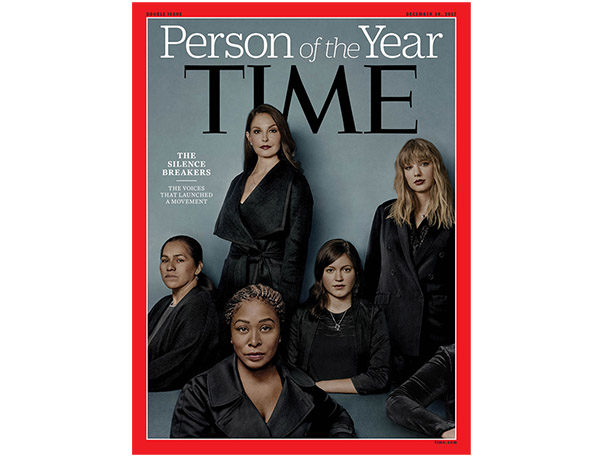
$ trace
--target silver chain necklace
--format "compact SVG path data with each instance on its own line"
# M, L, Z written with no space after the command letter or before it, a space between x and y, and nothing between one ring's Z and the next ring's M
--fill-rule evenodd
M334 329L339 332L341 329L341 324L348 310L349 309L346 309L341 317L339 322L336 321L332 313L328 310L329 313L334 324Z

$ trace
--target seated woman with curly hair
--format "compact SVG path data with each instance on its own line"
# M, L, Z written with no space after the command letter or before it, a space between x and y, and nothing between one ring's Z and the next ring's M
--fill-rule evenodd
M225 307L225 316L230 329L234 354L225 359L209 370L197 376L186 385L179 396L172 421L171 438L218 437L254 438L351 437L355 436L353 422L347 412L316 385L306 374L279 361L277 356L280 342L282 317L285 311L281 294L267 286L259 284L248 286L234 294Z

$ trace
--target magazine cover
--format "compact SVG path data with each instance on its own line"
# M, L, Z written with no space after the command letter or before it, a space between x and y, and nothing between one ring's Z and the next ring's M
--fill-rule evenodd
M133 454L467 454L470 444L470 3L133 3Z

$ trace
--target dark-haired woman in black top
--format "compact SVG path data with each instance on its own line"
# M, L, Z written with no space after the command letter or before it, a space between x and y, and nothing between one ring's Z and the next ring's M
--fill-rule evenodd
M317 386L328 392L365 394L384 390L388 383L390 346L384 315L380 309L358 298L358 292L362 270L360 259L354 246L345 240L333 239L324 244L318 252L315 267L315 283L310 290L310 298L303 308L298 309L291 323L287 354L289 363L302 369L317 381Z
M162 391L179 389L192 377L210 367L215 361L215 354L218 343L218 319L212 296L214 285L201 271L203 267L201 246L196 240L187 236L181 235L170 238L161 248L160 272L164 283L173 293L164 297L150 310L148 317L148 387L150 391Z

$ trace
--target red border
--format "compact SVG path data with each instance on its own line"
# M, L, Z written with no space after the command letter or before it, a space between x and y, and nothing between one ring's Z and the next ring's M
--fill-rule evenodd
M133 82L133 168L132 178L133 212L133 275L132 343L133 349L132 384L132 454L441 454L470 454L471 422L470 274L471 270L470 230L470 158L471 144L470 71L471 53L470 32L471 26L470 3L344 3L304 3L269 3L267 8L258 8L256 3L132 3L133 56ZM169 12L181 13L179 17L410 17L407 13L455 13L457 39L456 153L457 251L457 383L456 419L458 434L457 440L440 444L433 440L406 439L316 440L185 440L147 439L145 330L146 320L146 207L146 18Z
M145 318L146 310L146 221L147 214L146 169L146 40L145 10L146 6L141 4L133 4L132 29L133 36L132 57L132 117L133 164L132 169L132 216L132 281L133 306L132 325L133 351L132 358L132 435L134 452L140 452L143 448L150 452L145 443L146 427L146 382L145 378L146 368L145 342L146 328Z

